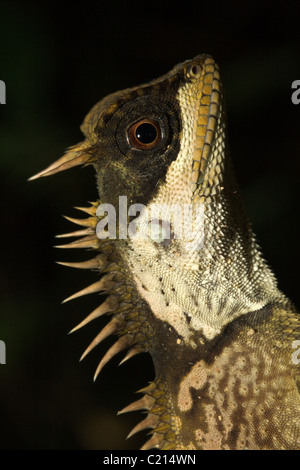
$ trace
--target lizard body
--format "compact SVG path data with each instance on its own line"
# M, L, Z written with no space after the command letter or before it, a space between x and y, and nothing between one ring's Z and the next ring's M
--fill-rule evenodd
M119 337L98 365L95 378L112 356L129 347L125 360L142 351L149 351L154 361L156 380L143 390L143 397L125 408L122 412L146 409L148 415L129 435L149 427L153 435L142 448L180 449L300 449L300 433L299 361L295 360L295 346L300 339L300 322L294 306L277 287L275 278L260 252L244 211L227 148L222 84L217 64L209 55L200 55L175 67L167 74L149 83L112 94L96 104L85 119L82 128L85 140L67 151L64 157L34 177L46 176L82 164L94 164L100 199L84 210L90 217L70 220L87 228L67 235L84 237L63 246L70 248L91 248L100 253L94 259L81 263L61 263L69 266L95 269L105 274L99 281L66 300L94 292L107 293L107 299L74 330L106 313L113 314L112 318L87 349L84 356L111 333ZM128 205L143 204L133 236L125 237L119 225L113 237L99 239L99 222L104 222L106 211L99 212L99 206L116 208L116 220L122 217L118 196L125 196ZM184 219L186 207L190 215L187 232L174 222ZM149 236L149 227L158 229L156 236Z

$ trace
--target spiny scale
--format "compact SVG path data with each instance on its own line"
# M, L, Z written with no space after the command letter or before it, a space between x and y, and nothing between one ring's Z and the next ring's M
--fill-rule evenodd
M114 312L116 309L118 305L118 301L116 297L114 296L109 296L103 303L94 310L80 323L68 333L72 333L81 328L90 322L99 317L110 312Z
M150 428L150 433L152 436L141 448L141 450L148 450L152 448L170 449L174 449L174 443L164 443L166 434L171 432L170 424L165 421L161 422L161 417L165 416L166 406L161 406L161 413L160 415L154 411L158 406L157 400L161 400L163 392L160 381L156 380L155 382L151 382L148 386L138 391L138 393L144 393L143 397L127 406L117 413L118 415L129 412L144 410L148 413L146 418L136 425L127 436L127 439L140 432Z
M86 349L80 358L80 362L98 345L105 339L114 334L120 334L119 338L108 350L97 367L94 377L95 381L102 369L112 358L124 349L130 348L124 358L120 361L119 366L136 355L144 351L144 347L136 341L133 331L132 319L137 315L131 312L130 303L128 305L128 293L122 293L118 290L120 273L116 262L108 259L107 253L99 253L94 258L80 262L56 262L64 266L80 269L92 269L106 273L100 280L72 295L63 301L63 303L85 295L99 292L109 294L107 298L82 321L69 332L73 333L92 321L108 313L114 313L112 320L103 328ZM65 245L58 246L58 248L76 248L99 249L100 243L99 239L95 237L95 230L98 220L96 213L97 203L92 203L91 207L77 208L91 216L82 220L64 216L67 220L80 226L86 227L86 229L60 235L56 238L77 237L84 237ZM152 384L143 390L144 396L121 410L118 415L132 411L145 410L150 411L155 404L155 399L151 395L151 391L155 390L156 386ZM159 420L158 415L150 414L146 418L136 425L126 438L128 438L139 432L148 428L154 429L157 425ZM154 433L152 437L145 443L142 449L148 449L159 446L163 440L163 434ZM131 327L126 327L126 316L131 323ZM115 287L116 293L112 293Z
M100 280L70 296L63 301L64 303L79 297L97 292L108 293L119 286L118 279L115 279L117 272L116 270L117 266L115 262L109 262L106 254L98 254L95 258L79 263L57 262L60 264L70 267L85 269L97 269L100 271L112 271L104 275ZM121 295L110 295L103 303L92 312L80 323L69 332L71 333L76 331L87 324L91 321L109 312L116 312L118 306L122 305L122 300L124 308L124 302ZM112 334L120 330L122 325L125 326L124 318L121 313L113 315L114 317L101 331L91 343L81 356L80 361L97 345L106 338ZM98 376L103 366L116 354L123 349L131 345L133 339L132 335L122 337L109 349L99 364L95 374L94 379ZM98 219L95 215L97 203L92 203L91 208L78 208L92 216L86 219L74 219L66 217L70 221L79 225L87 226L95 228ZM95 248L92 242L96 235L65 245L60 245L59 248L76 248L81 245L83 240L85 245L87 238L89 243L88 247ZM142 351L141 347L134 350L135 354ZM77 234L81 236L81 230ZM72 234L76 237L76 231ZM129 356L133 357L134 353Z
M100 246L100 242L96 235L90 235L85 237L84 237L72 242L68 244L60 245L55 246L55 248L64 248L68 249L73 248L80 249L78 248L94 249L98 249Z
M107 274L101 278L101 280L96 282L81 290L67 298L63 301L63 303L88 294L99 292L109 292L109 290L113 288L115 284L114 279L114 275L112 274Z
M103 368L113 357L123 350L127 348L133 343L134 339L135 338L128 336L130 335L125 335L120 337L106 353L100 362L96 370L94 377L94 381L95 381Z
M80 359L80 361L92 350L105 339L114 333L115 333L121 329L121 326L125 325L124 324L124 319L120 316L114 316L114 317L100 332L94 339L90 344L86 350L85 350Z
M88 148L85 142L82 142L69 148L66 154L58 160L52 164L44 170L29 178L29 181L31 181L41 177L49 176L59 172L64 171L73 167L80 165L84 165L91 164L95 159L94 154L94 150L92 147Z
M148 416L134 427L130 433L128 435L126 439L128 439L134 435L135 434L148 428L152 428L153 430L157 426L159 418L158 416L152 414L148 414Z
M142 446L140 450L149 450L155 448L159 448L161 445L163 441L163 436L162 434L154 433L150 439Z
M96 269L101 270L107 265L107 261L103 261L103 255L99 255L94 258L81 262L56 262L59 264L64 266L76 268L81 269L91 269L89 270Z
M64 218L71 222L81 226L88 227L94 229L96 229L95 228L97 224L97 218L95 217L91 217L83 219L79 219L73 218L66 216L64 216Z
M125 357L120 361L119 366L123 364L130 359L136 355L144 351L145 350L141 347L139 346L135 346L130 349L129 350Z
M79 230L72 232L67 233L58 235L56 235L56 238L67 238L81 236L90 235L94 233L95 232L91 229L86 229L84 230Z
M98 203L96 202L91 202L91 206L89 207L81 207L75 206L74 208L78 210L88 214L94 218L96 216L96 212L98 205ZM96 217L95 221L95 225L97 224L98 220ZM84 220L91 220L89 219L81 219ZM76 224L78 223L76 222L75 222ZM79 225L81 225L80 223Z
M117 413L118 415L134 411L143 410L151 410L155 402L155 399L149 395L144 395L143 397L138 400L125 407Z

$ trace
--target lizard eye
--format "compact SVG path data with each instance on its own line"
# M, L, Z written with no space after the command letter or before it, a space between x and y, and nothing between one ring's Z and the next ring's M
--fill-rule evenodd
M149 150L155 148L161 141L161 130L158 121L150 119L142 119L131 126L128 130L128 136L132 147L143 150Z

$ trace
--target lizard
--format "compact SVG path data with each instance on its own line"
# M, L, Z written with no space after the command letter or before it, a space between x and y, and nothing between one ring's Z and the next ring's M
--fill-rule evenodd
M82 142L68 149L63 157L30 179L48 176L79 165L93 165L95 169L99 199L88 207L79 208L89 216L82 219L67 218L82 229L61 236L80 238L59 247L95 249L96 257L79 263L61 262L64 266L95 270L102 275L96 282L66 299L70 300L86 294L97 293L106 294L105 300L72 331L76 330L105 314L112 317L85 351L82 358L110 335L116 335L117 339L101 360L95 374L95 379L110 359L123 350L127 351L122 362L145 350L152 356L156 378L141 390L142 397L119 412L144 410L147 416L133 428L131 434L150 428L150 436L141 449L181 450L300 449L300 385L299 362L300 326L299 315L293 303L279 290L275 276L262 254L246 214L228 150L223 86L218 65L210 55L202 54L177 65L168 73L145 84L110 94L95 105L85 118L81 128L85 138ZM124 225L110 228L108 214L111 207L115 210L115 218L125 220L125 229L141 207L130 237L124 231ZM190 217L181 234L178 214L187 207ZM120 195L134 210L125 214L120 204ZM160 212L151 211L158 207Z

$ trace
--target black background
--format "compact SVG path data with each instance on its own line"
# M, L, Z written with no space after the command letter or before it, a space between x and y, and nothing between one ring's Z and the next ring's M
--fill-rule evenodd
M83 206L97 198L94 174L92 168L78 169L30 183L25 180L62 155L65 148L82 140L79 126L92 105L109 93L153 79L165 73L177 63L203 52L212 54L221 67L226 93L229 139L232 156L249 215L265 255L277 275L280 288L299 305L299 290L295 273L298 262L298 198L300 105L292 105L292 81L300 79L299 40L299 8L295 2L268 1L252 2L229 1L215 2L102 2L63 3L24 1L0 2L0 79L6 82L8 104L0 106L1 253L0 282L1 289L0 338L7 346L7 365L0 365L0 448L8 449L136 449L145 441L145 432L125 442L125 437L141 417L138 413L116 417L116 412L135 398L134 391L146 385L154 376L151 359L141 354L117 369L120 356L106 366L96 384L92 383L93 372L111 341L107 340L79 365L78 359L89 342L106 322L103 318L70 337L66 333L100 302L95 295L61 306L60 300L96 280L94 273L75 271L56 265L55 260L75 260L87 258L84 253L62 252L53 248L55 234L72 231L74 227L59 215L81 216L72 206Z

